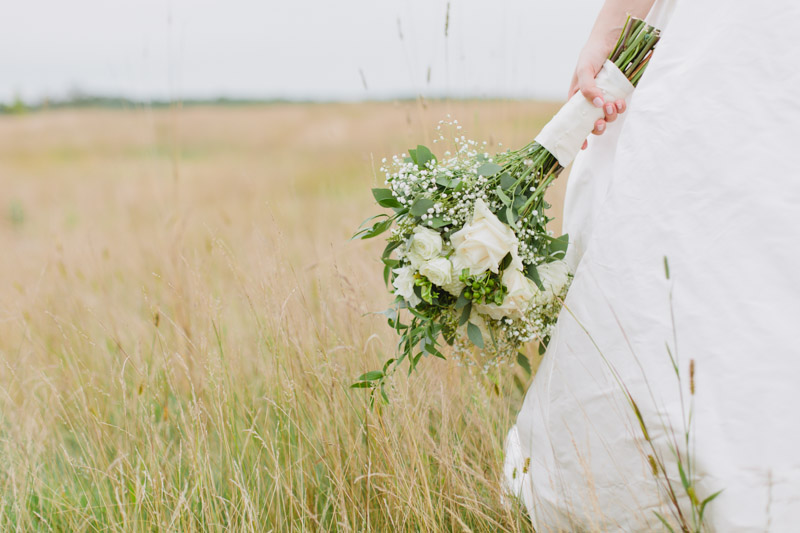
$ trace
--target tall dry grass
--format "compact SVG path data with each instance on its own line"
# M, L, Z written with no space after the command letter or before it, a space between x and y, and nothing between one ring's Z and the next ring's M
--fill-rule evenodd
M422 373L394 382L391 405L370 412L363 392L348 389L355 376L378 365L394 348L395 338L380 316L368 314L388 305L377 259L381 243L347 242L353 230L372 210L373 160L403 150L420 139L430 141L436 122L450 111L473 137L515 146L529 140L553 111L553 106L531 103L484 102L436 104L295 105L235 108L62 112L0 118L0 443L0 531L265 531L318 530L353 531L530 531L523 509L501 501L502 442L522 399L510 373L495 383L447 363L425 360Z

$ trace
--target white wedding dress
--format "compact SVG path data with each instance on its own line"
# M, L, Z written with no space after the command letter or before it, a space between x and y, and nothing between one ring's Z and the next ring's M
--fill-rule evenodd
M593 138L570 175L564 225L572 240L569 258L576 274L554 335L506 443L506 472L509 488L524 500L537 531L665 531L655 513L676 524L675 507L654 478L649 454L661 457L688 523L692 515L674 454L675 442L685 465L684 420L693 402L689 450L694 488L700 500L720 490L724 491L706 509L706 527L718 532L800 531L800 33L800 1L784 0L757 3L740 0L678 0L649 69L630 100L630 111L601 138ZM652 447L646 439L622 387L640 409ZM682 379L679 385L669 354L675 354ZM690 367L693 363L695 395L690 389ZM664 257L668 257L670 280L665 276Z

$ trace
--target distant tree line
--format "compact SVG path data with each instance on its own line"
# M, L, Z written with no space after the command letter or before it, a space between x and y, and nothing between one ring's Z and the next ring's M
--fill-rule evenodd
M163 100L137 100L124 97L115 97L92 95L76 95L61 99L46 99L34 104L24 102L21 98L17 97L9 104L0 103L0 114L23 114L29 112L53 109L80 109L84 108L105 109L160 108L167 108L171 106L235 106L258 105L285 103L309 103L305 101L282 99L252 99L223 97L204 99Z

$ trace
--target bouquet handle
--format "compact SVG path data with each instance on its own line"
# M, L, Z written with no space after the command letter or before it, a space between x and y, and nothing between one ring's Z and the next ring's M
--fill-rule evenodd
M570 99L548 123L534 140L556 157L562 167L568 166L575 158L580 151L583 142L594 129L594 123L605 116L603 109L596 107L584 97L581 92L577 92ZM625 99L634 91L634 86L611 60L606 60L596 78L596 83L603 93L606 102Z

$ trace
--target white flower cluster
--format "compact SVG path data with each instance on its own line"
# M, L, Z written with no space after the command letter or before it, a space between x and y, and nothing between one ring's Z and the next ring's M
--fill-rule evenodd
M548 289L542 292L523 272L524 267L518 253L519 241L510 227L502 223L489 209L484 200L477 200L474 205L474 213L471 221L450 236L450 242L446 243L439 232L422 226L415 227L411 237L399 250L398 256L406 264L394 270L393 284L396 294L401 295L413 308L420 304L421 300L414 290L418 276L424 276L434 285L457 297L465 287L459 276L464 268L475 277L488 271L499 273L500 264L507 255L511 254L511 264L502 272L502 283L507 289L507 293L501 304L491 303L476 304L475 309L478 314L495 321L506 319L524 319L532 306L545 304L553 299L565 285L569 274L564 261L546 264L540 269L543 282Z

